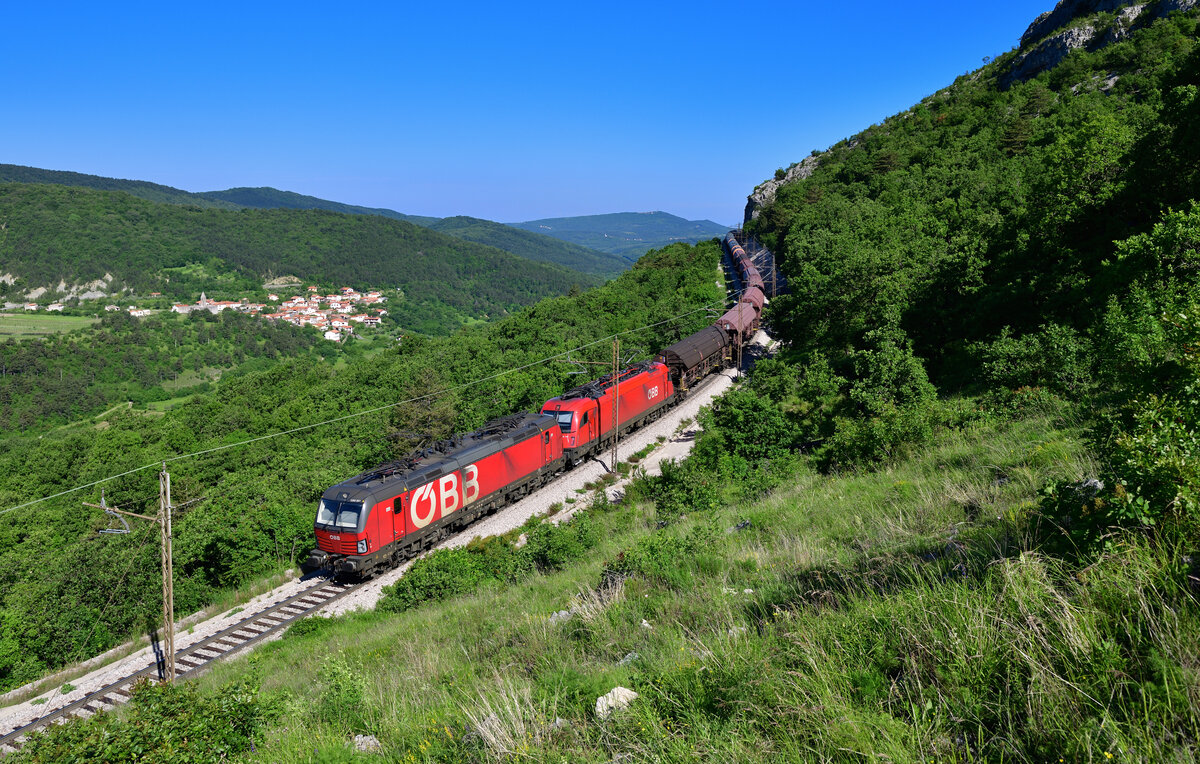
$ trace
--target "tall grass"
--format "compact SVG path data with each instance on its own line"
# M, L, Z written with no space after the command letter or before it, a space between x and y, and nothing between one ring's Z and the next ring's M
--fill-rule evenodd
M578 564L395 614L370 613L331 619L307 635L296 634L212 671L202 682L215 688L254 665L267 696L283 699L288 710L258 750L272 761L336 761L345 756L354 733L374 733L392 761L867 761L1195 761L1200 737L1200 611L1183 554L1128 537L1085 565L1040 552L1029 522L1039 486L1053 479L1086 477L1093 465L1072 434L1043 419L946 433L911 458L878 471L827 477L803 470L767 497L696 513L663 527L652 505L594 505L586 514L596 526L598 543ZM639 693L629 708L602 722L594 714L595 699L618 685Z

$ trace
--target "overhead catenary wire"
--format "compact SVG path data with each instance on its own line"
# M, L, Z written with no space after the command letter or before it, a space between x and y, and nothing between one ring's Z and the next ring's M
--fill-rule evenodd
M125 477L139 472L177 462L294 434L380 412L403 405L419 402L444 394L473 387L513 373L545 364L586 348L632 333L661 326L697 313L706 312L712 305L723 304L731 295L727 295L701 307L675 315L661 321L621 331L517 367L501 371L491 375L442 390L310 424L186 454L156 459L151 463L126 471L1 510L0 515L26 508ZM736 290L730 294L735 298L744 290Z

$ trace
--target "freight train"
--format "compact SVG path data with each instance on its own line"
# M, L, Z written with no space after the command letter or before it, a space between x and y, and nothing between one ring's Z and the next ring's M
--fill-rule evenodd
M538 414L516 413L490 422L479 430L435 445L414 457L384 464L328 488L319 501L314 527L317 544L301 567L306 572L330 568L338 576L365 578L431 548L456 531L539 488L557 475L609 447L615 437L654 420L683 400L707 374L735 362L758 326L765 301L762 276L731 232L722 242L741 287L739 301L713 324L660 351L653 360L635 364L546 401Z

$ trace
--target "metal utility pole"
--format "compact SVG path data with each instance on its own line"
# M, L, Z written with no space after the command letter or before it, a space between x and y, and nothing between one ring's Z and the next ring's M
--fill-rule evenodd
M108 506L102 497L101 505L84 502L84 506L101 509L119 519L123 516L132 517L159 524L161 536L161 557L163 584L163 602L164 634L162 647L164 655L164 668L163 681L172 684L176 677L175 667L172 545L170 477L166 470L165 461L160 475L159 514L155 517L139 514ZM128 526L122 521L123 529L112 529L100 532L117 533L129 533Z
M613 371L614 387L613 412L614 432L613 447L611 463L611 472L616 473L617 469L619 434L619 369L618 365L619 351L619 342L614 336L613 343Z
M163 471L159 474L160 484L160 524L162 536L163 601L164 627L165 682L172 683L175 679L174 623L172 546L171 505L170 477L163 462Z

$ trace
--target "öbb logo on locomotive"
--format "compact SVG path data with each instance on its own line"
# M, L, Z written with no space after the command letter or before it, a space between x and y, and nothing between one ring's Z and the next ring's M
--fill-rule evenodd
M434 546L440 539L532 491L560 473L607 449L616 435L651 421L685 398L696 383L710 373L733 363L753 334L766 300L761 275L732 233L723 242L741 290L739 300L715 322L659 352L653 360L635 364L546 401L537 413L518 413L489 422L482 429L452 439L411 457L382 465L326 489L319 503L314 524L317 544L301 567L306 573L329 568L337 575L366 577Z
M433 482L427 483L415 492L411 500L410 514L414 527L424 528L435 518L435 514L444 517L458 509L460 505L458 486L458 473L452 473ZM479 496L478 467L471 463L464 468L463 492L461 504L463 508L470 506ZM419 510L423 502L429 508L423 513Z

